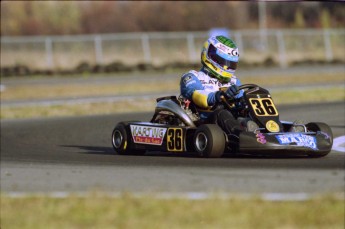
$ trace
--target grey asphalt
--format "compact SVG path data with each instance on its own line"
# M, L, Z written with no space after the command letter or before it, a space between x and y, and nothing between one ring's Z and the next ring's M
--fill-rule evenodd
M334 151L322 158L267 158L245 157L229 157L214 159L199 158L186 154L179 155L175 154L149 153L144 156L121 156L114 153L111 144L111 132L116 123L123 120L137 120L148 121L153 113L138 113L101 116L86 116L80 117L1 121L1 192L87 192L96 190L110 192L172 192L177 193L184 192L222 192L238 194L281 193L307 193L314 194L325 193L344 192L345 182L344 177L345 153ZM345 104L339 103L278 106L282 120L289 120L300 119L308 121L322 121L327 123L332 127L335 137L345 135Z

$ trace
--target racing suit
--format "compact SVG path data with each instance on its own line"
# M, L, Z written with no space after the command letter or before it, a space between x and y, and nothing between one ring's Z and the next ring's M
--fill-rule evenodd
M203 109L203 111L199 112L200 118L201 120L209 122L218 124L227 134L234 134L238 135L241 128L239 123L233 116L230 111L223 109L218 110L214 111L210 111L209 108L217 103L217 99L216 94L222 87L229 87L232 85L240 86L241 84L240 80L236 76L232 76L230 82L223 84L216 79L209 76L203 67L199 72L192 70L185 74L181 77L180 86L181 95L187 99L191 101L199 108ZM243 92L242 90L234 97L237 99L243 96Z

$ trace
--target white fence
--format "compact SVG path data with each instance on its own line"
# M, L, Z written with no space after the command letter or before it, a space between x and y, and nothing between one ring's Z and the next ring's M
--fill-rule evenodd
M157 66L173 62L188 62L195 63L200 61L200 54L202 46L208 36L208 32L154 32L152 33L132 33L62 36L41 36L19 37L1 37L1 67L12 66L18 64L26 65L32 68L45 69L55 69L74 68L82 62L104 65L114 62L121 62L125 64L134 65L140 63L151 63ZM288 66L291 62L305 60L331 61L336 60L345 61L345 29L315 30L310 29L296 30L271 30L263 31L255 30L243 30L231 31L230 35L235 41L239 47L241 60L251 63L259 63L269 58L279 63L282 68Z

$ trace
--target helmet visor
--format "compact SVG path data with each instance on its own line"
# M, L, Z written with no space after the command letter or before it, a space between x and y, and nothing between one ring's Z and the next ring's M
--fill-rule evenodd
M223 68L226 70L230 69L232 70L236 70L237 66L237 62L232 61L225 59L219 55L217 54L217 50L211 43L209 46L208 53L208 57L212 60L218 64Z

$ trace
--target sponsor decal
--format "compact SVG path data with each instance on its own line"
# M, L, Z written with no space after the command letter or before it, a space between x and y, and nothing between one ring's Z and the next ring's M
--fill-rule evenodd
M233 49L235 48L230 48L225 45L221 43L218 43L214 45L215 47L224 53L230 55L234 56L238 56L239 54L238 55L238 50L237 48Z
M267 131L268 130L271 132L279 132L280 130L279 126L275 121L271 120L269 120L266 124Z
M231 54L231 55L235 56L239 56L238 49L232 49Z
M216 46L218 49L227 54L229 52L228 47L220 43L217 43Z
M223 84L216 79L209 79L209 81L201 80L200 81L204 86L209 88L213 89L213 84L214 85L219 86L217 87L221 87L225 85L226 87L226 85L230 85L229 83ZM208 86L208 85L212 85L212 86Z
M280 144L283 145L288 145L292 143L296 143L296 145L301 146L307 147L313 149L313 150L317 150L317 147L316 138L313 136L301 134L297 134L297 133L295 134L277 135L276 137Z
M256 135L257 141L258 142L262 144L265 144L267 141L264 135L265 134L259 133Z
M186 84L190 81L192 80L192 76L188 75L187 75L185 76L184 76L183 80L184 84Z
M163 140L167 129L165 128L147 126L131 125L130 124L131 134L132 132L133 141L136 143L146 144L155 145L162 145Z

